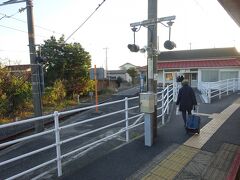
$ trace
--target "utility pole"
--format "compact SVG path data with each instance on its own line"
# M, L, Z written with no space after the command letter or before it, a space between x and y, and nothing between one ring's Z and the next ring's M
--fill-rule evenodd
M150 146L157 141L157 83L157 79L158 75L157 70L157 63L159 51L158 50L157 26L158 22L169 28L169 38L164 44L164 48L171 50L176 47L176 44L170 40L171 34L171 27L173 23L172 20L175 20L176 16L170 16L159 18L157 18L157 0L148 0L148 19L140 22L131 23L130 25L134 33L134 44L128 44L128 47L131 52L145 52L147 49L147 80L147 93L140 93L140 104L141 112L145 113L144 122L145 120L145 145ZM141 26L147 27L148 31L148 35L147 48L140 49L138 45L135 44L135 32L138 31ZM168 21L167 26L162 23L163 21ZM154 94L155 98L152 97ZM136 27L139 27L138 30ZM151 103L148 105L146 104Z
M36 54L35 37L34 30L33 13L32 6L33 8L32 1L33 0L26 0L27 12L28 32L29 45L30 59L31 69L32 75L31 73L32 89L33 98L34 112L35 116L42 116L42 107L41 94L40 79L39 75L40 67L37 63L36 60ZM35 131L38 132L42 132L44 129L44 125L42 120L40 121L36 121L35 124Z
M26 2L27 13L28 33L29 44L30 58L31 71L32 91L33 99L34 113L36 117L38 116L42 116L42 108L41 93L40 78L39 73L40 75L40 67L36 60L36 52L35 41L34 26L33 19L32 0L9 0L5 2L4 2L1 4L0 5L1 6L19 3ZM36 132L40 132L44 130L44 125L42 120L40 121L36 121L35 124L35 130Z
M140 22L131 23L130 25L135 33L137 29L135 28L139 26L139 30L141 26L147 27L148 31L148 43L147 48L144 48L144 51L138 47L135 43L135 34L134 36L134 44L128 44L128 47L131 52L136 52L140 51L145 52L147 50L148 54L147 55L147 83L147 94L140 94L141 108L141 112L145 113L145 132L145 145L150 146L157 141L157 84L157 76L158 78L157 69L158 52L157 37L157 23L162 23L164 26L169 28L169 38L164 44L164 48L171 50L176 47L176 44L170 40L171 34L171 27L173 23L172 20L175 20L176 16L170 16L159 18L157 18L157 0L148 0L148 19ZM168 26L163 24L162 21L168 21ZM154 101L152 101L152 95L155 95ZM148 105L146 104L151 102L153 106Z
M110 77L108 77L108 49L110 48L105 47L107 48L102 48L105 50L106 58L106 67L105 65L106 69L106 78L108 78L109 84L110 87Z
M148 51L147 59L148 71L148 75L147 88L149 92L157 93L157 55L154 50L158 49L157 48L157 24L153 24L153 25L148 26L148 44L147 42L148 47L152 47L150 49L150 51ZM148 0L148 20L154 19L156 18L157 20L157 0ZM155 103L154 108L154 112L151 114L150 118L153 123L153 143L156 143L157 137L157 104Z

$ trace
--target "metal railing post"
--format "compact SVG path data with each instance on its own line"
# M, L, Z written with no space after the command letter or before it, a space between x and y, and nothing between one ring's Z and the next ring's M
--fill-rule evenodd
M125 97L125 117L126 123L125 121L126 125L126 142L129 142L129 131L128 126L129 128L128 115L128 97Z
M237 91L236 90L236 79L233 79L233 92Z
M169 94L170 90L169 92L169 86L167 86L167 114L169 114Z
M210 83L208 83L208 103L211 103L211 92Z
M176 91L177 87L176 88L177 85L176 84L178 83L174 82L173 85L173 102L176 102L177 90Z
M229 93L229 80L227 78L227 96Z
M164 117L164 108L165 110L164 105L164 90L163 88L162 95L162 124L165 124L164 120L165 122Z
M221 88L221 84L219 84L219 99L221 99L221 95L222 93Z
M59 116L58 111L55 111L54 114L55 131L55 133L56 146L57 160L57 164L58 176L62 176L62 170L61 155L60 139L59 121Z
M239 84L240 78L238 78L237 81L237 92L239 89Z

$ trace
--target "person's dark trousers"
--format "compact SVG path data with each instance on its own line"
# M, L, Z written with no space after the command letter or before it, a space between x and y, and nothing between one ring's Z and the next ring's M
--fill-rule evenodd
M183 110L182 113L182 117L184 121L184 126L186 126L186 121L187 119L186 114L188 111L188 115L191 115L191 110Z

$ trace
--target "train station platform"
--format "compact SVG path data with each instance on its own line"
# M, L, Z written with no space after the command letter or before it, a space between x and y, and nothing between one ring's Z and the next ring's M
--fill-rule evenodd
M200 134L187 134L184 129L183 122L180 115L175 115L173 107L172 116L165 125L158 128L158 132L157 141L150 147L144 146L144 137L137 138L131 142L121 146L98 158L85 166L81 166L83 159L79 158L66 165L63 170L63 175L59 179L108 180L139 179L150 180L173 179L224 179L239 179L240 153L240 98L238 93L233 95L224 97L222 99L214 101L210 104L201 103L199 109L199 114L201 117L201 129Z

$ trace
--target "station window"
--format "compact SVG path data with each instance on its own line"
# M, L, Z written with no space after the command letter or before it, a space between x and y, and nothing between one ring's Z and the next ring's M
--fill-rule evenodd
M197 80L197 73L192 73L192 80Z
M218 75L219 71L217 70L202 70L202 81L205 82L215 82L219 80L218 77Z
M224 80L228 79L237 78L238 76L238 72L236 71L222 71L224 72L220 72L220 80Z

